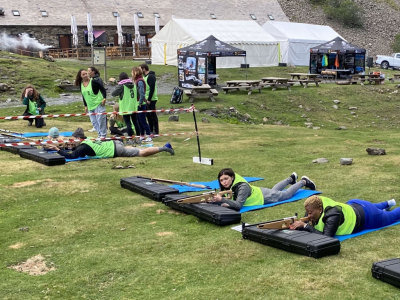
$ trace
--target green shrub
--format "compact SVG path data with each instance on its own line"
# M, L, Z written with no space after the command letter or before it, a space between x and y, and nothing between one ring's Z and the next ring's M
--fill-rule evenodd
M400 52L400 34L396 34L396 37L395 35L394 41L391 46L392 46L393 52Z
M354 2L350 0L328 0L326 5L324 7L324 11L327 17L338 21L349 27L353 26L354 27L363 27L363 18L362 20L363 13L363 9L358 5Z

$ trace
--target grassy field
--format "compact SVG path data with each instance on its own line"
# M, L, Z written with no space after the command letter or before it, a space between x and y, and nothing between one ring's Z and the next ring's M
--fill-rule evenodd
M196 99L197 119L207 117L211 123L199 123L202 156L214 159L214 166L194 164L191 157L198 156L196 138L184 141L188 136L161 137L154 140L155 147L171 141L176 153L175 157L163 152L152 157L134 159L120 158L69 163L63 166L47 167L4 151L0 151L0 277L0 299L336 299L400 299L397 289L371 277L372 262L400 256L398 244L400 240L399 228L393 227L342 242L340 254L318 260L286 252L242 239L241 234L227 227L219 227L192 216L176 212L163 205L120 187L120 178L138 175L189 181L214 181L220 168L231 167L240 175L265 177L254 185L270 187L293 172L311 177L324 195L342 202L355 198L378 202L399 197L400 153L399 146L398 97L396 85L371 86L322 84L320 88L312 87L306 89L295 87L290 91L265 89L248 96L246 92L219 94L216 103ZM242 221L253 223L304 213L302 200L242 215ZM43 275L31 276L9 268L40 254L48 267L55 269ZM193 116L181 113L179 122L168 122L167 114L160 117L161 133L186 132L194 131ZM88 118L48 119L46 130L55 125L62 130L73 130L77 127L92 128ZM250 68L248 76L254 78L271 75L285 76L292 70L284 68ZM26 127L26 120L14 121L0 121L0 128L21 132L44 130ZM63 106L49 106L47 113L83 112L80 102ZM242 124L227 113L232 105L242 115L249 113L251 124ZM222 80L243 78L243 70L219 70ZM385 148L387 156L369 156L365 150L369 147ZM55 62L55 68L77 70L77 63ZM21 114L21 108L0 109L0 116ZM154 66L159 74L177 72L173 67ZM339 159L349 156L355 160L352 166L340 166ZM161 96L158 107L170 108L169 95ZM136 169L114 170L112 166L134 164ZM321 157L329 159L328 164L313 164L312 160ZM110 67L119 72L124 62L110 62ZM322 129L308 129L304 124L308 120ZM42 86L44 94L52 88L51 80ZM341 100L338 109L333 108L334 100ZM358 107L355 115L350 114L352 106ZM219 115L215 118L206 115L211 111ZM15 68L15 74L29 80ZM180 107L189 107L186 99ZM348 130L334 130L345 125ZM27 226L30 231L20 231ZM273 125L279 121L284 125Z

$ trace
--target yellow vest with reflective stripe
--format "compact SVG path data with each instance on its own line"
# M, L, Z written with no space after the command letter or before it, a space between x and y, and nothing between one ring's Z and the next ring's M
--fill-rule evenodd
M322 232L323 232L324 226L325 225L322 221L325 211L326 207L333 207L337 206L341 207L344 216L344 220L343 224L339 226L336 232L336 235L345 235L350 234L353 232L356 222L356 215L353 208L349 205L344 203L337 202L327 197L319 196L321 198L323 205L323 211L319 220L318 224L315 225L314 228Z
M263 205L264 203L264 197L263 197L261 189L258 187L253 186L249 185L251 189L251 194L246 200L243 206L250 206ZM248 183L244 178L239 175L235 173L235 179L232 185L232 190L235 190L235 185L239 183ZM232 199L236 199L236 195L234 194Z

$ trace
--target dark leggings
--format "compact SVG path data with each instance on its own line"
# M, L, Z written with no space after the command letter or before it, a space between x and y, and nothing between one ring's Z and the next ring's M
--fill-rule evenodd
M35 121L35 127L40 128L42 128L45 124L44 119L42 118L35 118L35 119L28 119L28 121L31 125L33 122L33 120ZM23 115L24 116L31 116L32 114L26 111L25 111ZM43 110L39 112L40 115L44 115L46 113Z
M136 135L139 135L140 131L140 128L138 123L137 114L135 113L133 114L127 115L123 115L123 118L125 123L127 127L127 132L129 136L133 136L134 134L133 130L132 125L133 124L135 128ZM131 121L132 119L132 123Z
M143 134L150 135L150 128L146 121L146 113L140 113L138 118L139 118L140 135L143 136L145 135ZM146 104L142 104L144 105L139 105L138 110L139 111L145 111L146 109Z
M350 204L355 203L361 205L365 213L365 221L364 225L363 230L368 229L374 229L386 226L394 223L400 219L400 207L389 211L383 210L388 207L387 201L380 203L371 203L367 201L356 199L352 199L345 203Z
M111 127L109 128L111 133L111 134L121 136L123 136L126 131L127 133L127 130L126 129L120 130L116 127Z
M150 133L151 132L155 134L159 134L159 126L157 114L156 112L148 112L150 113L146 113L146 114L150 129ZM150 101L150 104L147 104L147 110L156 110L156 105L157 101L156 100L154 101Z

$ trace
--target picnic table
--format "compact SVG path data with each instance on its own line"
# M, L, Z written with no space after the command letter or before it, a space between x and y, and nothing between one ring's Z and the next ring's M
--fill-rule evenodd
M388 80L390 80L393 84L395 80L400 79L400 74L398 73L394 73L392 78L388 78Z
M291 82L289 78L270 77L263 77L265 78L261 78L262 82L267 85L271 86L273 91L274 91L279 87L285 87L289 90L291 90L291 88L294 84L296 82Z
M369 83L369 84L373 83L376 84L382 84L384 82L385 78L383 78L379 75L381 74L370 74L365 76L368 77L367 80Z
M191 87L193 88L184 90L185 95L189 97L189 102L194 102L192 101L196 98L207 98L211 99L211 101L215 102L214 96L218 96L218 92L216 89L212 89L210 85L206 84L202 84L201 86L193 86Z
M259 90L261 93L261 89L265 86L261 84L261 80L229 80L231 81L226 81L227 87L222 87L223 91L224 89L225 95L228 91L232 90L231 91L243 89L248 90L248 95L251 95L253 89L254 90Z
M318 74L299 73L290 73L288 74L292 77L291 78L290 82L298 82L302 86L305 88L307 88L309 83L315 83L317 88L318 86L319 88L319 82L321 82L321 80L317 78ZM297 80L294 79L298 78L297 79Z

